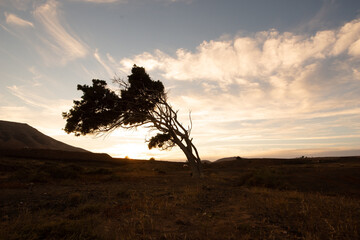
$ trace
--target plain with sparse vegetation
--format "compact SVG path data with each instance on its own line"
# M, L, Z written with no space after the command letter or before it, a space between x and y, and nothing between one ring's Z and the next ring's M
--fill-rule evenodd
M268 159L239 159L234 161L204 164L204 178L195 184L188 169L183 168L183 163L127 160L123 159L78 161L69 159L63 160L0 157L0 208L1 214L0 239L244 239L360 239L360 191L359 158L305 159L276 160Z

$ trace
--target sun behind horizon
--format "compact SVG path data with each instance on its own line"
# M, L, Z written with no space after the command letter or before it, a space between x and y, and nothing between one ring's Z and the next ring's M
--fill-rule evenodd
M131 143L128 143L124 144L117 144L106 149L101 149L102 153L104 151L113 157L118 158L139 159L149 159L153 157L156 158L157 154L160 151L155 149L154 150L150 150L148 149L146 144Z

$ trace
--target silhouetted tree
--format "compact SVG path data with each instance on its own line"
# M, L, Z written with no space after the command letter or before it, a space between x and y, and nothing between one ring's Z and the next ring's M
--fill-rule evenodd
M165 150L170 149L177 145L183 151L192 170L193 176L197 177L202 176L202 170L201 161L197 150L190 137L192 126L191 115L190 118L190 125L187 129L178 121L178 111L174 111L168 101L164 86L161 81L153 81L146 72L144 68L134 65L129 76L127 82L118 78L113 81L119 85L119 93L107 88L107 84L104 80L92 79L92 86L84 85L78 85L77 89L82 91L83 95L80 101L74 100L74 107L67 112L63 112L63 116L67 122L64 130L68 133L73 133L77 136L89 134L109 132L117 128L133 129L140 126L144 126L153 130L157 130L157 134L148 140L148 148L159 148Z

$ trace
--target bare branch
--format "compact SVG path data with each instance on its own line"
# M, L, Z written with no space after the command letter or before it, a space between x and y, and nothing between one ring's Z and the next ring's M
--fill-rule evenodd
M190 126L188 126L188 134L190 135L191 134L192 126L194 125L192 125L191 110L189 112L189 118Z

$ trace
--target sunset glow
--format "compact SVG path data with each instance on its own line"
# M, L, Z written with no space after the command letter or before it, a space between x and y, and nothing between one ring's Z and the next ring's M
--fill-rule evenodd
M184 126L188 126L190 110L193 128L192 136L202 158L213 160L228 156L261 157L285 157L343 155L360 155L360 1L325 0L287 1L251 1L159 0L142 1L101 0L43 1L0 1L0 70L2 78L0 92L0 119L27 123L57 140L95 152L105 152L115 157L126 157L139 159L182 160L186 159L181 150L175 148L171 151L148 150L146 142L154 133L143 127L135 131L118 130L107 136L91 136L77 137L65 134L62 130L66 124L60 113L70 110L73 100L80 98L80 92L76 91L76 84L90 84L92 79L105 79L109 84L115 75L125 80L133 64L144 67L153 79L161 80L168 91L169 101L175 109L179 109L179 117Z

